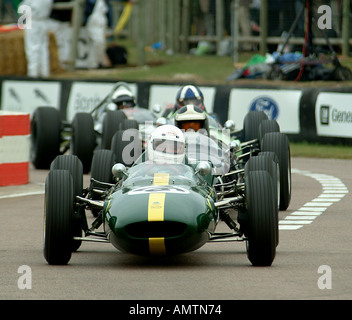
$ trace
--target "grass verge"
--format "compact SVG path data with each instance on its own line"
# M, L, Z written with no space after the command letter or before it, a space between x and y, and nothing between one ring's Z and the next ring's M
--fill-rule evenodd
M290 142L291 154L292 157L302 157L326 159L328 158L333 159L352 159L352 145L348 146L349 145L337 145L323 144L304 142L300 143L294 142Z

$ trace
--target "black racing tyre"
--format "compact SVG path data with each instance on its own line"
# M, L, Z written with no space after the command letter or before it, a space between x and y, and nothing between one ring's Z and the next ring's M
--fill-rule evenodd
M139 125L137 121L133 119L126 119L121 122L120 130L135 129L139 130Z
M72 228L73 204L73 183L71 175L68 170L51 170L46 178L45 187L45 205L44 228L44 257L49 264L56 265L64 265L68 263L71 257L71 250L73 241Z
M280 177L280 210L286 210L290 204L291 196L291 164L290 147L288 138L285 134L281 133L267 133L262 140L261 145L261 151L266 151L275 152L277 156L279 161Z
M120 129L120 126L123 120L127 119L127 118L126 114L122 111L120 110L116 110L112 111L108 110L104 118L103 123L102 140L101 145L101 149L109 149L111 148L111 144L112 138L116 131Z
M262 120L259 126L259 141L261 142L262 139L266 133L275 132L280 132L280 127L277 121L275 120Z
M248 112L244 119L243 127L244 133L244 139L245 141L249 141L254 139L258 139L258 141L260 137L259 134L259 127L262 121L264 120L268 120L268 118L266 114L262 111L252 111Z
M77 156L71 155L61 155L56 157L50 166L50 170L68 170L72 176L73 182L73 190L74 196L81 195L83 190L83 166L80 160Z
M68 170L71 174L73 185L73 198L75 202L76 196L81 196L83 192L83 166L80 160L77 156L71 155L60 155L55 158L50 167L50 170ZM80 237L82 236L82 220L85 215L84 208L78 207L73 211L72 228L73 236ZM78 240L74 240L72 243L72 252L77 251L81 245L82 241Z
M273 176L274 181L276 176L277 191L277 195L278 209L280 208L280 172L279 161L277 156L275 152L271 152L267 151L263 152L263 151L258 153L258 156L262 156L266 157L270 159L274 162L275 166L276 173L275 176Z
M270 157L268 152L265 154L263 154L250 158L247 162L245 166L245 177L252 171L267 171L272 179L273 194L275 199L275 205L276 203L274 214L275 218L276 232L276 245L278 245L279 241L278 219L279 219L278 215L279 211L279 197L280 195L279 190L280 186L279 177L279 170L278 161L275 161L274 156L277 160L276 154L274 152Z
M110 150L96 150L93 156L91 172L91 178L92 178L100 182L110 183L114 183L114 179L112 173L112 167L116 162L116 158L114 153ZM91 198L95 200L101 200L101 195L92 191L91 194ZM96 209L91 209L93 216L97 217L100 211ZM102 186L96 182L92 182L91 185L94 188L98 188Z
M114 183L114 181L112 173L112 168L113 166L116 162L116 157L112 150L96 150L94 153L92 162L91 177L92 178L102 182L110 183Z
M52 107L38 107L34 112L31 119L31 146L30 159L36 169L48 169L54 158L60 153L61 133L61 122L59 110Z
M247 213L248 215L247 246L247 256L253 266L270 266L275 258L276 250L276 230L277 228L275 216L276 205L273 192L272 181L270 174L266 171L249 171L245 178L246 182Z
M142 153L142 142L139 136L139 131L136 129L129 129L124 131L120 130L115 133L112 140L111 149L114 153L116 157L116 163L122 163L127 166L131 166L139 157Z
M90 171L93 154L96 146L96 138L94 128L94 123L92 115L89 113L79 112L81 113L76 113L72 122L71 147L71 154L77 156L81 161L83 165L83 169L84 173L88 173Z

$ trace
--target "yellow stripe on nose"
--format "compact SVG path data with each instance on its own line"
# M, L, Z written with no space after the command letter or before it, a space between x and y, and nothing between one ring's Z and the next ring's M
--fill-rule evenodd
M150 193L149 195L148 208L148 221L164 221L164 215L165 197L165 193Z
M162 255L166 254L165 241L166 240L162 237L160 238L149 238L149 250L152 255Z
M154 173L153 185L168 185L169 183L169 174L167 173Z
M164 221L165 196L165 193L150 193L148 203L148 221ZM159 255L166 254L165 241L164 237L156 237L152 238L149 238L149 250L152 255ZM169 174L165 173L155 173L153 180L153 185L169 185Z
M165 193L150 193L148 203L148 221L164 221L164 215L165 197ZM166 254L165 242L164 237L157 237L153 238L149 238L149 250L152 255L159 255Z

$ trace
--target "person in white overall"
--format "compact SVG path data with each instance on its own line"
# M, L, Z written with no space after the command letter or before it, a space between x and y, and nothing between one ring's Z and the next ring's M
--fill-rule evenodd
M106 60L106 31L108 23L107 15L108 9L107 5L105 0L96 0L92 14L88 17L86 26L88 35L91 41L91 50L89 58L88 67L91 68L97 68L102 65L103 65Z
M50 74L49 40L48 29L48 24L49 18L52 8L53 0L24 0L20 5L28 5L31 9L31 26L25 29L25 34L24 38L25 42L25 49L27 61L27 75L30 77L48 77Z

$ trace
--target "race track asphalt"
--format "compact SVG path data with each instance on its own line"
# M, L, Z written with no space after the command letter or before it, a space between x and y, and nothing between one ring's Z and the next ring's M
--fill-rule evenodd
M352 193L352 160L292 158L292 198L288 210L279 212L280 228L280 241L272 267L252 267L246 255L245 243L210 243L193 252L174 257L153 259L135 256L119 252L111 244L83 243L78 252L73 254L68 266L49 266L43 256L44 183L48 171L30 169L30 183L25 186L0 187L0 217L2 224L0 235L0 299L106 299L151 300L168 299L202 300L277 299L352 299L351 213ZM89 182L89 177L85 175L85 182Z

